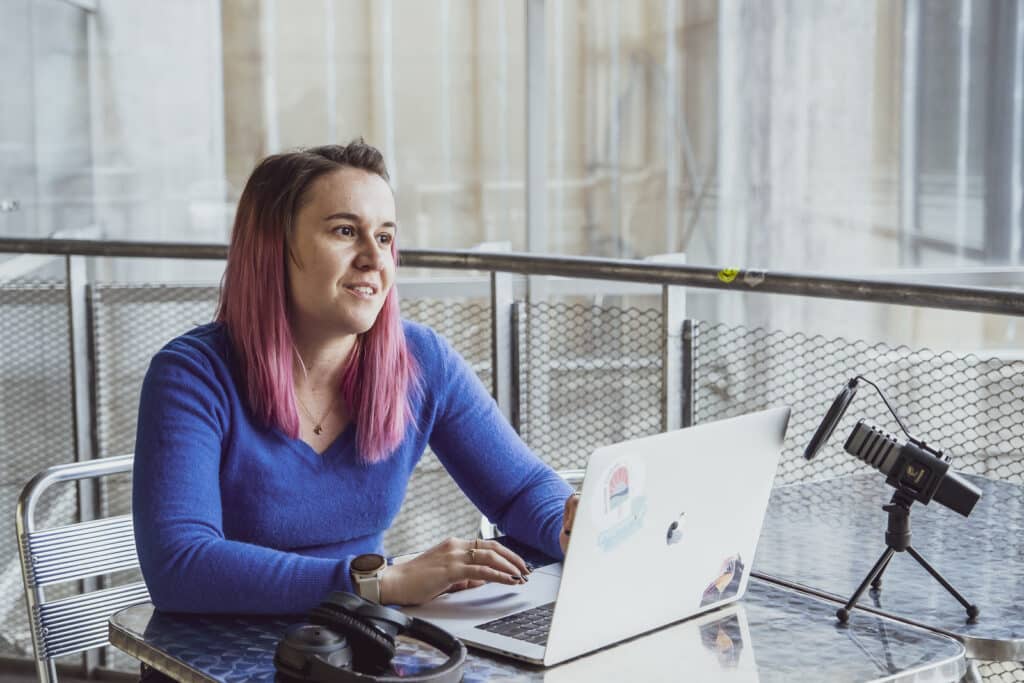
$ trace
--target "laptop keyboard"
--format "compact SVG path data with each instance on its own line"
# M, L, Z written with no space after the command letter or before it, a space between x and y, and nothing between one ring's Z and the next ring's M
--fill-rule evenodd
M475 626L476 628L539 645L545 645L549 631L555 602L551 602Z

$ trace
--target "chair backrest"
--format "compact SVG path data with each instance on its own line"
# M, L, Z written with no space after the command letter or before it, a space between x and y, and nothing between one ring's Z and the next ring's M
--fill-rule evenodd
M50 467L40 472L24 487L18 500L16 521L19 553L32 639L39 678L43 681L56 681L55 658L81 652L108 644L108 618L119 609L146 601L150 597L142 581L82 593L48 601L45 588L139 567L130 514L41 529L35 528L36 507L43 493L52 485L63 482L75 482L131 472L134 456L126 455ZM88 591L90 581L83 586Z

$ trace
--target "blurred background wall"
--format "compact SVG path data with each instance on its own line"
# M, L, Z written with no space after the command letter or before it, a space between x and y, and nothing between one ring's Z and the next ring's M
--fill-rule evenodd
M935 279L968 284L977 269L1006 267L1006 286L1016 286L1022 248L1024 0L873 0L864 2L777 0L178 0L1 0L0 16L0 235L98 235L108 238L225 242L238 195L253 164L268 153L362 136L384 150L393 172L404 247L465 248L484 242L506 242L515 250L635 258L682 251L691 264ZM692 315L760 326L828 332L957 348L1015 347L1016 321L775 297L745 297L696 292L687 301ZM546 112L543 148L545 229L531 234L527 225L527 109L531 102ZM217 279L219 267L121 263L108 266L109 277L152 280ZM527 90L530 51L543 59L543 87ZM542 13L543 32L526 31L529 4Z

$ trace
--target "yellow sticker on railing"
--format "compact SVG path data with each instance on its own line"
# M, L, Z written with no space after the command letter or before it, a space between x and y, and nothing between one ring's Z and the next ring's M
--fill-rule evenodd
M718 279L722 282L727 284L733 282L739 273L739 269L727 268L719 271L717 275Z

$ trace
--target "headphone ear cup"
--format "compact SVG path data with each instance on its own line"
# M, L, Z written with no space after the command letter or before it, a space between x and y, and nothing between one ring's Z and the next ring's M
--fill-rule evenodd
M348 637L353 654L354 668L359 671L370 672L381 671L387 668L395 653L396 645L394 640L361 618L344 612L325 604L321 604L310 613L310 617L313 622L322 624Z
M290 626L284 637L277 645L274 657L275 668L282 679L288 681L316 680L314 669L319 668L317 660L330 668L349 669L352 663L352 653L347 638L320 624L302 623Z

